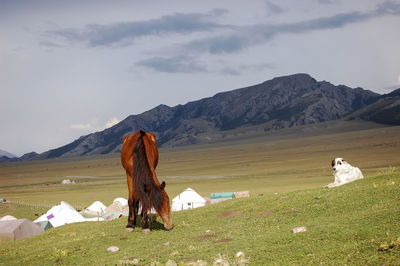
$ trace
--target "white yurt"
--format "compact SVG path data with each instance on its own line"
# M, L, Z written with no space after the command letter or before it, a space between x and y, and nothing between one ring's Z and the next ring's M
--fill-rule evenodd
M187 189L177 196L172 200L172 211L179 211L183 210L196 208L201 207L206 205L206 200L195 191L191 188L187 188Z
M98 213L104 213L107 207L101 202L100 201L96 201L94 202L88 207L85 209L87 210Z
M123 207L128 206L128 200L124 198L120 197L116 198L115 198L113 202L119 202Z

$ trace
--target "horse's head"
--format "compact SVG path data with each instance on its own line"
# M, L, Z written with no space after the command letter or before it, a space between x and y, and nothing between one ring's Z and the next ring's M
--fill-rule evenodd
M153 203L155 203L154 206L157 212L163 221L165 230L171 230L174 226L172 222L170 206L169 201L169 197L165 190L165 183L164 181L158 186L160 187L155 187L151 188L150 186L145 186L145 191L150 194L150 196L152 199Z
M166 182L165 184L164 180L160 186L161 189L163 194L163 200L162 207L160 213L160 215L164 223L164 228L167 230L172 230L174 226L172 222L170 206L169 201L169 197L164 188L165 188Z

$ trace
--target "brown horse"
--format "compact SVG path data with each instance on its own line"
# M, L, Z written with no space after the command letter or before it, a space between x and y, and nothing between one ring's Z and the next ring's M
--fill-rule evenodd
M129 212L128 223L126 227L126 231L132 231L136 224L136 218L138 214L139 201L142 207L141 218L143 232L149 232L150 228L150 224L147 212L154 208L163 221L165 230L171 230L173 227L168 196L165 190L165 182L159 183L155 171L158 161L158 152L155 135L151 133L140 130L125 137L124 136L121 154L121 161L123 166L126 171L127 179L127 183L129 191L129 200L128 198Z

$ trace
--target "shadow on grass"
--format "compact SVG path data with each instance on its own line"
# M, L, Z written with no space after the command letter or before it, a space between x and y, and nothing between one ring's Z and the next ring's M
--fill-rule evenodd
M166 231L165 227L164 229L164 224L158 221L157 220L157 215L149 215L150 226L150 230L156 230L154 231L162 230ZM141 228L142 226L140 214L137 218L136 228Z

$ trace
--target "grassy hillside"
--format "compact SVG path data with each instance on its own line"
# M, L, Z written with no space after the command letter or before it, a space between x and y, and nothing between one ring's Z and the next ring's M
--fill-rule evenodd
M125 218L113 221L92 223L73 224L50 230L40 235L22 240L0 244L0 265L23 265L30 264L43 265L56 263L69 265L74 264L118 264L138 262L139 264L162 263L172 260L178 263L187 263L201 261L211 264L218 259L225 260L232 264L238 263L235 253L242 251L245 255L243 260L253 265L270 264L288 265L293 264L389 264L394 265L400 263L400 172L391 167L387 172L366 178L341 187L330 189L319 188L275 194L257 195L244 199L237 199L214 205L173 214L175 229L169 232L162 230L159 218L153 222L151 234L145 235L138 228L132 233L124 233ZM290 231L296 226L307 226L307 232L294 234ZM118 246L120 250L114 254L105 251L110 246Z

